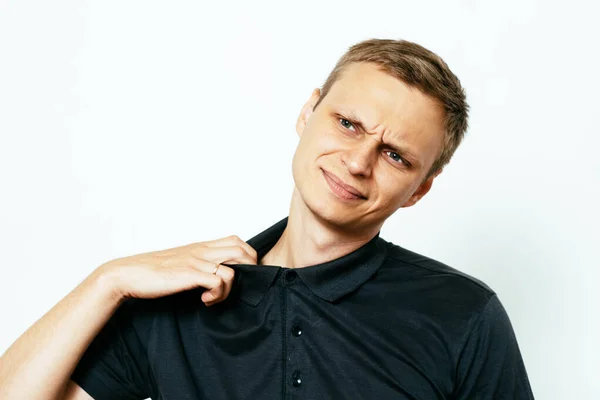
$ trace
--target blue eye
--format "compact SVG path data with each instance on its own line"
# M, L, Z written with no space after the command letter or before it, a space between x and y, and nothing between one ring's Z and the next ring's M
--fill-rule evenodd
M407 164L404 160L398 153L391 151L386 151L386 153L390 153L396 155L397 157L398 158L390 157L395 161L400 161L405 164Z

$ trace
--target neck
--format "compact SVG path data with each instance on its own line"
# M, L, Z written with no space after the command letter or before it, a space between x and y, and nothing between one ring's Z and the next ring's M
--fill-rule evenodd
M353 229L341 227L314 214L305 204L296 188L294 188L286 228L276 244L257 262L261 265L275 265L287 268L298 268L315 265L336 259L352 252L365 244L373 238L380 229L381 225L368 228Z

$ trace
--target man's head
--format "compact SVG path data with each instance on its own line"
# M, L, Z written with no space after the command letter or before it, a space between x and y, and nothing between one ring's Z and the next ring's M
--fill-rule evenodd
M315 89L299 115L296 127L300 140L293 161L293 173L297 191L303 202L313 213L335 225L345 228L379 228L387 218L399 208L414 205L428 192L434 179L449 161L462 140L467 128L468 106L460 82L441 58L419 45L405 41L371 39L354 45L340 59L321 90ZM342 201L331 186L331 175L362 192L363 198Z

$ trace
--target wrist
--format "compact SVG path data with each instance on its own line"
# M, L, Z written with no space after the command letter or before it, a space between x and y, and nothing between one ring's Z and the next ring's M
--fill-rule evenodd
M95 270L91 277L95 287L110 301L119 304L125 301L125 297L120 289L119 282L120 282L117 268L107 263L101 266Z

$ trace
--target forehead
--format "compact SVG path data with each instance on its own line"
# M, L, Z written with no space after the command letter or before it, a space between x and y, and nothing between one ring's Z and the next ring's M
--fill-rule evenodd
M437 151L441 150L444 128L444 113L442 108L434 99L400 80L380 70L377 65L370 63L353 63L346 67L341 76L333 85L323 100L331 109L349 112L355 115L369 132L384 134L384 141L391 142L402 142L410 145L420 153L426 153L433 152L433 157L437 156ZM432 158L424 154L424 158Z

